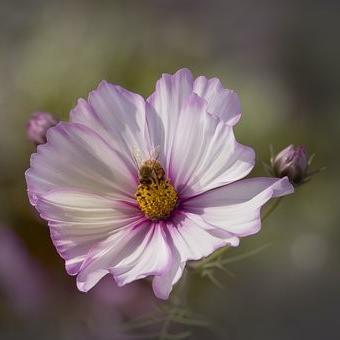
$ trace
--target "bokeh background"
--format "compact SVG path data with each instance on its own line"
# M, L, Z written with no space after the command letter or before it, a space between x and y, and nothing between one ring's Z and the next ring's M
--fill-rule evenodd
M316 153L314 168L326 166L327 170L286 198L278 209L265 223L260 233L244 240L231 254L241 254L267 243L272 245L257 255L230 265L229 269L237 275L233 278L223 277L226 289L220 290L204 279L194 279L189 294L190 307L217 322L215 331L195 330L192 339L275 340L298 339L339 339L340 275L339 143L340 139L340 43L339 1L199 1L51 1L0 1L0 319L0 339L125 339L124 335L117 331L119 324L150 310L155 302L148 282L138 282L119 290L109 277L87 294L77 292L74 278L67 276L63 264L50 241L48 228L28 203L23 172L29 167L30 155L35 149L26 138L25 124L33 111L49 111L64 121L79 97L85 97L103 78L146 96L152 92L156 81L163 72L171 73L182 67L188 67L197 75L218 76L225 86L239 91L244 115L236 130L239 141L253 146L257 153L256 175L264 175L261 162L269 159L269 143L278 150L289 144L304 144L310 153Z

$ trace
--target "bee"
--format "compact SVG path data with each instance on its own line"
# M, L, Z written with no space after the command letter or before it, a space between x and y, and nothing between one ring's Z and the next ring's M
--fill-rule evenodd
M149 160L143 161L139 151L135 150L133 154L138 170L138 177L140 184L146 185L150 185L154 183L158 185L160 181L165 179L165 173L163 168L158 160L160 149L159 151L159 147L157 147L151 151L149 156L150 158Z

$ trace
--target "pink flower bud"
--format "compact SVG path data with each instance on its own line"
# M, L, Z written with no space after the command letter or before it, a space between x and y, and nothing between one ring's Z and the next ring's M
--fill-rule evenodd
M51 114L46 112L35 112L27 123L26 126L27 135L29 139L30 140L35 144L37 145L46 143L46 135L47 131L50 127L55 126L58 122L59 121L55 120Z
M292 145L290 145L277 154L272 163L273 168L276 176L281 177L287 176L292 183L297 184L302 182L306 178L307 174L308 166L308 162L307 155L303 146L299 146L295 147Z

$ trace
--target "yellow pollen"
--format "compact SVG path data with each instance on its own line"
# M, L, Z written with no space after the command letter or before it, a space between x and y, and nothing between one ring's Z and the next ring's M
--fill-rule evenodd
M147 217L152 220L155 220L167 218L175 208L177 201L177 194L172 184L167 180L162 179L157 183L153 182L150 184L139 184L136 192L135 196L140 208Z

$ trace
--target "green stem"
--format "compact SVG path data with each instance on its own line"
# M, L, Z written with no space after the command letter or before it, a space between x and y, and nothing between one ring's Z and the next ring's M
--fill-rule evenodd
M222 266L230 263L237 262L257 254L259 253L270 246L272 245L269 243L258 248L242 254L227 258L222 260L218 263L210 263L206 265L206 269L213 268L215 267L220 268L217 266Z
M262 217L262 221L263 221L269 217L279 205L282 199L282 197L280 197L275 200L275 201L270 207L263 215Z
M173 315L173 311L170 310L162 326L159 337L159 340L166 340L168 337L168 330L170 326L172 319Z
M225 246L217 250L209 256L199 261L190 263L189 265L192 269L196 269L202 267L213 260L223 255L229 248L229 246Z

